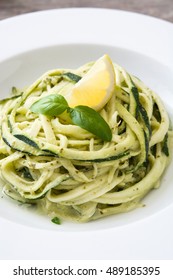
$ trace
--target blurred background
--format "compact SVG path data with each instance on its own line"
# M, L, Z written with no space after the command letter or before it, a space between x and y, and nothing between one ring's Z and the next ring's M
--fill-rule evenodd
M173 22L173 0L0 0L0 19L4 19L12 16L19 15L25 13L33 12L41 10L76 7L92 7L103 8L118 9L135 12L144 14L160 18L168 21Z

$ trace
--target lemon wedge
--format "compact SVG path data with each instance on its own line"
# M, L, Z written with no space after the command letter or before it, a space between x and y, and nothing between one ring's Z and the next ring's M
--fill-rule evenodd
M77 82L73 88L65 97L70 107L74 107L79 105L83 105L88 106L98 111L104 107L111 97L113 93L115 85L115 74L113 65L111 60L109 56L105 54L105 55L98 59L82 79L78 82Z

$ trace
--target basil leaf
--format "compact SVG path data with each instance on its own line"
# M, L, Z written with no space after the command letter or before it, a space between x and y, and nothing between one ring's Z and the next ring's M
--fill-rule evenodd
M54 219L53 217L51 221L56 224L60 225L61 223L60 219L58 217L54 217Z
M50 95L45 97L37 101L31 106L30 110L35 113L51 116L56 116L61 114L66 110L68 112L73 123L90 132L105 141L111 141L112 137L112 133L110 128L106 121L102 118L100 114L91 108L87 106L83 106L81 105L74 108L70 108L66 100L62 95L56 94L52 94Z
M108 124L106 122L101 116L100 114L91 108L87 106L85 106L79 105L81 106L77 106L74 108L68 108L67 112L69 112L71 118L73 123L88 131L92 133L98 137L105 141L111 141L112 137L112 133L110 128Z
M50 95L45 97L37 101L31 106L30 110L35 113L51 116L56 116L62 113L68 108L68 104L66 100L62 95L56 94L52 94Z

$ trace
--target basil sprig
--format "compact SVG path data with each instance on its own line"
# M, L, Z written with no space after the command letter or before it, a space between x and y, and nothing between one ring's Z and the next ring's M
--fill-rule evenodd
M80 105L73 108L70 108L66 100L62 95L56 94L52 94L50 95L45 97L37 101L31 106L30 110L35 113L41 114L53 117L53 116L57 116L61 114L65 111L67 110L73 123L74 124L92 133L98 137L99 138L105 141L111 141L112 137L112 133L110 128L106 121L104 120L100 114L93 109L87 106Z

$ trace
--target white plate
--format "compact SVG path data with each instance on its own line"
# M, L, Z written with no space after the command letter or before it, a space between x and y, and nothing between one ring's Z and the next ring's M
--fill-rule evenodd
M45 71L55 68L75 68L89 61L94 60L107 53L111 56L112 60L122 65L129 71L140 78L149 86L159 93L170 113L173 108L173 85L172 81L173 73L173 24L146 16L122 11L89 8L79 9L72 9L52 10L28 14L5 20L0 22L0 89L1 97L6 96L13 85L21 87L29 84ZM7 259L133 259L171 259L173 255L172 245L173 241L173 191L171 170L173 165L171 163L162 181L161 188L150 193L145 199L146 207L128 213L110 217L98 221L85 224L74 224L65 222L60 226L52 224L49 219L22 207L4 197L0 199L0 259Z

